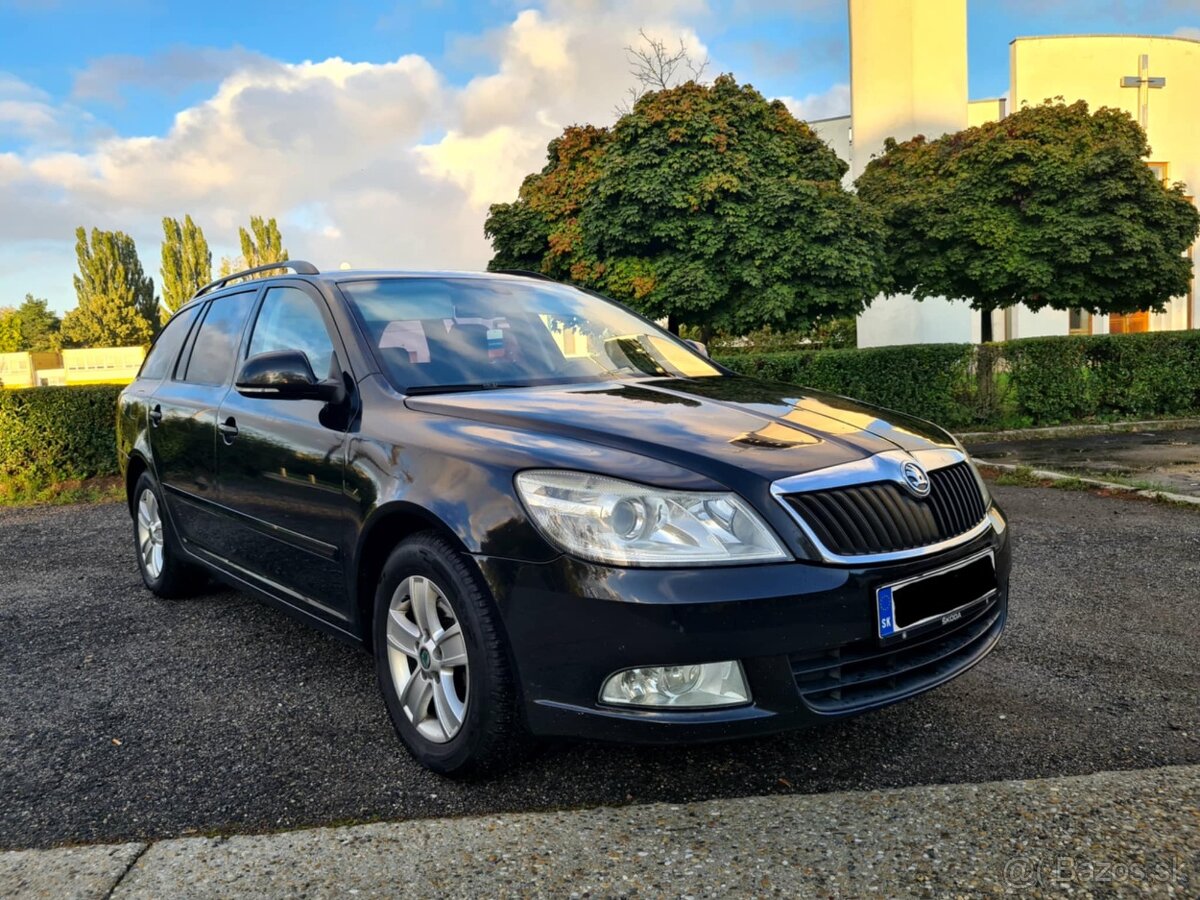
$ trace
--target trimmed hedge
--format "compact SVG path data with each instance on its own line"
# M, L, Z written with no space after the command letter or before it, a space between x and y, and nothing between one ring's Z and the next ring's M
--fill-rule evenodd
M823 350L760 354L742 354L717 358L717 362L737 372L768 380L795 384L843 395L888 408L896 409L952 426L969 422L971 415L962 395L970 383L970 374L975 360L972 345L934 344L854 350Z
M0 483L12 482L24 485L44 485L117 473L115 434L118 395L123 387L119 385L44 387L0 391Z
M965 344L912 346L723 356L716 360L734 371L761 378L793 383L845 395L926 418L951 428L1047 425L1091 419L1200 414L1200 330L1138 334L1030 338L979 347Z
M949 428L1000 427L1055 424L1086 419L1200 415L1200 330L1145 334L1034 338L981 346L954 344L730 355L717 358L727 368L767 380L802 385L851 397L933 420ZM7 486L29 487L116 474L115 429L118 384L0 390L0 495Z

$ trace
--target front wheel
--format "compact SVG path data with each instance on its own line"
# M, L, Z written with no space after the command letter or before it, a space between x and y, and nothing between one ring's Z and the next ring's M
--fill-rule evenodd
M420 534L401 543L386 561L376 592L373 641L379 685L396 731L417 762L442 775L462 776L502 768L516 757L525 735L517 714L516 692L504 638L487 588L464 555L436 534Z

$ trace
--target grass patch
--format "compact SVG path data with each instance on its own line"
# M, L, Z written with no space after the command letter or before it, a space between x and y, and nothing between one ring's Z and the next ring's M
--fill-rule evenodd
M121 478L117 476L102 476L88 479L71 479L60 482L43 483L17 478L0 479L0 506L29 506L111 502L124 499L124 488Z
M1106 478L1112 483L1128 486L1129 490L1104 487L1076 477L1053 479L1040 477L1029 466L1019 466L1011 470L1002 470L986 466L980 466L981 474L990 483L1001 486L1050 488L1065 491L1088 492L1097 496L1156 503L1177 508L1185 508L1193 512L1200 512L1200 505L1156 495L1166 490L1162 486L1143 481L1126 483L1114 478ZM1157 492L1152 494L1142 494L1137 491Z
M1027 466L1020 466L1013 470L1007 470L985 469L985 476L990 475L989 479L999 486L1033 487L1044 487L1052 485L1052 481L1035 476L1032 469Z

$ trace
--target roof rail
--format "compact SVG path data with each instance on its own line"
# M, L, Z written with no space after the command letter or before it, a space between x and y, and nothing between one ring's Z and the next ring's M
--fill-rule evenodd
M251 275L262 272L280 269L292 269L296 274L305 275L313 275L320 274L318 269L311 263L301 260L288 260L263 265L229 274L211 282L197 290L191 299L195 299L215 290L222 288L232 281Z
M542 280L551 281L557 283L557 279L543 273L530 270L518 269L497 269L495 270L489 270L493 273L527 277Z

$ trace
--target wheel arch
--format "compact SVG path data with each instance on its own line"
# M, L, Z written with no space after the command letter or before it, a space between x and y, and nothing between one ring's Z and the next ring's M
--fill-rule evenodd
M434 532L465 554L470 554L459 536L438 517L428 509L406 501L395 501L377 509L365 524L356 549L352 594L354 598L359 636L366 647L371 650L373 638L374 597L379 578L386 560L394 548L407 538L422 532Z
M138 451L134 451L129 455L125 473L125 486L127 505L132 516L135 506L134 492L138 481L143 473L151 471L150 465L144 456Z

